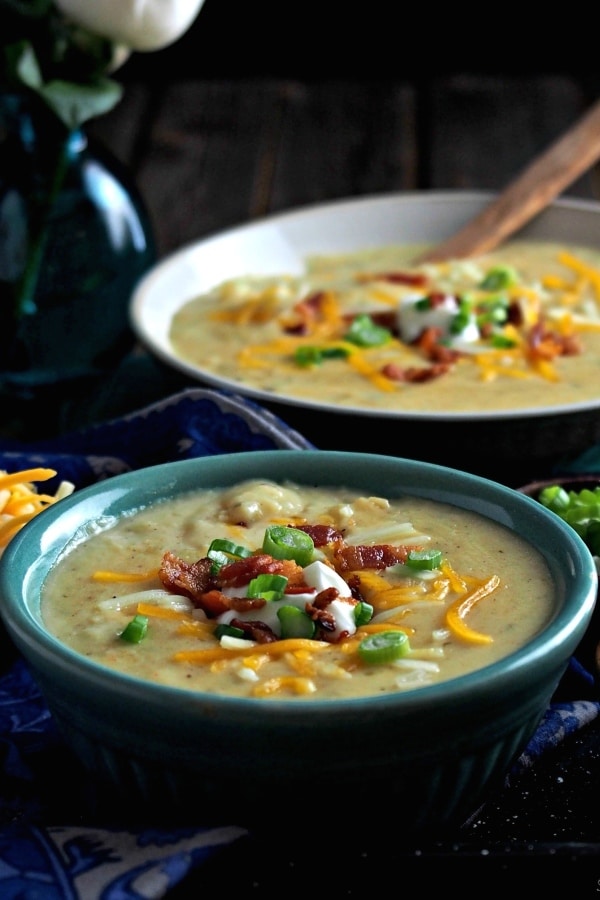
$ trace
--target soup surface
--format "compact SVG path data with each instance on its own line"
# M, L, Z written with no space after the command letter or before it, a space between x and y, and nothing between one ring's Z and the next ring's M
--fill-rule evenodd
M423 247L388 247L340 256L310 257L301 276L235 278L184 304L173 317L169 334L174 354L207 373L264 393L328 405L409 412L470 412L568 405L596 399L600 380L600 254L588 248L515 241L492 253L474 259L414 265Z
M478 515L440 503L408 497L390 500L342 488L320 488L253 480L225 489L193 493L146 508L105 527L68 549L50 573L42 590L42 615L49 630L74 649L97 662L141 678L192 690L249 697L326 698L365 695L416 688L478 669L517 649L541 628L551 614L554 591L549 571L540 553L503 526Z

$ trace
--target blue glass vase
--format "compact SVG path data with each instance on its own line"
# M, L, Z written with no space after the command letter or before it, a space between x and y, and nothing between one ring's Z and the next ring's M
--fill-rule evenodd
M88 139L83 130L68 131L50 111L19 96L0 96L0 360L0 413L5 405L23 410L23 404L42 406L46 420L55 415L53 433L61 431L61 411L74 396L81 398L113 371L133 345L128 309L131 293L138 280L156 260L155 242L147 210L128 172L105 149Z

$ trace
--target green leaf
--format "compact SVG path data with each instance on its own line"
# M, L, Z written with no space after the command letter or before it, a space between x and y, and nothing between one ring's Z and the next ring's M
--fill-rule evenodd
M31 18L46 16L51 13L53 5L52 0L2 0L4 6L8 8L9 13L11 12L26 19Z
M93 86L86 86L60 81L53 81L40 87L36 92L61 120L69 130L77 128L90 119L108 112L120 101L123 91L121 86L110 79L103 79Z
M119 83L103 75L87 76L82 82L77 82L55 77L46 81L36 53L31 44L26 41L21 41L5 48L5 58L9 75L15 80L36 93L69 130L77 129L88 120L110 111L122 99L123 89Z
M41 73L35 53L30 45L26 42L19 42L18 44L12 45L6 49L8 63L13 75L20 81L27 86L36 91L40 88L43 82Z

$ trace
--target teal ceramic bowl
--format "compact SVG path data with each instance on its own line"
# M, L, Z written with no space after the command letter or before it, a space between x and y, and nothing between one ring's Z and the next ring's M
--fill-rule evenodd
M592 615L596 592L596 570L589 551L572 529L525 495L485 479L432 464L371 454L312 450L278 450L245 452L171 463L120 475L84 489L39 514L12 541L0 561L1 616L12 639L30 666L65 742L107 802L125 803L142 815L145 808L182 821L293 828L293 822L313 821L312 830L372 828L394 816L394 834L438 833L467 819L502 782L535 730ZM68 649L46 631L40 612L40 586L72 535L104 517L115 517L198 487L229 486L253 476L316 485L343 485L390 497L409 494L440 501L477 512L512 529L545 556L554 580L554 611L550 623L521 650L477 672L437 685L360 699L295 701L237 699L161 686L111 671Z

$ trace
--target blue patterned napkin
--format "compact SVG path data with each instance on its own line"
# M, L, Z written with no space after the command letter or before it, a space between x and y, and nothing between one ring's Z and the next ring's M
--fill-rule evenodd
M247 833L240 826L216 827L200 822L197 827L138 827L127 821L100 825L92 814L83 774L64 770L64 748L40 692L22 658L11 648L0 664L0 896L5 900L28 897L50 900L160 900L206 860ZM189 389L123 417L30 446L14 441L0 441L0 468L10 471L39 465L55 469L78 488L125 471L170 460L256 449L308 449L313 445L275 416L248 400L204 389ZM584 726L600 713L594 681L583 663L574 657L553 702L516 768L533 766L541 754Z
M34 446L15 440L0 440L0 466L10 471L42 465L56 470L59 474L56 479L43 483L50 493L56 488L59 480L71 480L78 489L94 482L131 470L164 462L238 451L273 449L307 449L314 445L271 413L251 401L216 391L190 388L129 414L55 438L36 441Z

